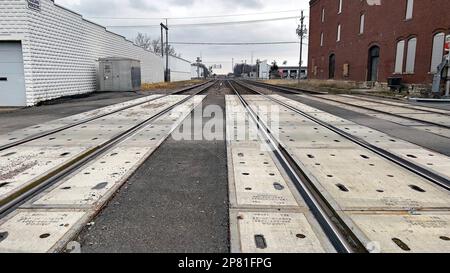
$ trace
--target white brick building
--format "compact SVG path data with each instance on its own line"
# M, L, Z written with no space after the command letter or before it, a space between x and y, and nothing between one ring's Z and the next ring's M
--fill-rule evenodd
M188 61L179 57L171 56L169 58L170 76L171 81L183 81L190 80L191 78L191 63Z
M103 27L83 19L81 15L61 7L49 0L0 0L0 106L31 106L43 101L65 96L87 93L96 91L98 58L121 57L141 60L142 82L147 83L160 82L164 80L164 64L161 57L134 45L123 37L108 31ZM184 79L181 75L175 75L173 80ZM186 65L188 73L191 67ZM174 71L184 71L177 68ZM191 78L189 73L186 79Z

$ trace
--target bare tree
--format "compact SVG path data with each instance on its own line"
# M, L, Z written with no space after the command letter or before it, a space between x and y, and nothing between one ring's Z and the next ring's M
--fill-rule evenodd
M137 37L135 39L135 44L146 49L151 51L156 54L160 55L161 53L161 40L160 38L151 40L151 37L146 34L138 33ZM182 55L178 54L178 56L175 49L173 46L169 45L169 49L168 51L170 55L179 57ZM166 50L163 51L166 52Z
M157 54L160 54L161 52L161 40L159 37L158 39L152 40L151 43L151 51Z
M152 42L151 37L146 34L138 33L138 34L134 41L136 45L145 49L148 50L152 51Z

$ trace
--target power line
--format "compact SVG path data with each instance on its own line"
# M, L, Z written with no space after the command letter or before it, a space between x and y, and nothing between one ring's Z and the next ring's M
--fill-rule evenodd
M166 20L164 19L172 20L176 20L197 19L218 18L227 17L248 16L255 15L272 14L283 13L298 12L298 10L285 10L283 11L262 12L256 13L249 13L235 14L219 15L199 16L177 17L155 17L151 18L147 17L87 17L85 18L94 19L99 19L120 20Z
M298 19L298 16L292 16L288 17L284 17L265 19L254 20L240 21L219 22L207 23L184 24L178 24L170 25L170 28L194 27L219 26L228 25L233 25L250 24L264 22L276 21L280 21L292 19ZM111 25L105 27L114 28L158 28L161 26L157 25Z
M177 45L211 45L230 46L251 45L272 45L293 44L300 44L300 42L298 41L281 41L277 42L170 42L170 44Z

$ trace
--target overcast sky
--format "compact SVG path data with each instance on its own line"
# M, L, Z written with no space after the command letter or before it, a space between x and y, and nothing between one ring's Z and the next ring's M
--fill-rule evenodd
M161 21L160 19L141 20L118 20L92 17L149 18L170 18L240 14L260 13L295 10L296 11L270 14L246 15L246 16L197 19L169 19L169 25L206 23L240 21L299 16L301 8L305 10L305 15L308 16L308 0L192 0L95 0L55 0L58 4L80 13L86 18L105 26L122 25L158 26ZM235 25L192 27L175 27L169 31L170 41L179 42L246 42L299 41L295 31L299 23L299 19L287 19L287 20ZM195 61L196 57L201 55L206 65L222 64L225 69L214 71L218 73L231 72L232 57L238 63L246 60L250 64L253 51L253 63L258 59L272 61L276 59L280 65L284 60L290 65L298 65L299 51L299 45L295 44L285 45L218 46L204 45L174 45L177 51L182 57L191 61ZM140 32L148 34L153 38L157 38L161 35L159 27L107 28L132 40ZM306 65L307 48L305 46L304 59Z

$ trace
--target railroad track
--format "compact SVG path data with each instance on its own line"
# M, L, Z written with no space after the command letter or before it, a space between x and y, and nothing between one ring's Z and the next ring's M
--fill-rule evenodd
M428 125L445 129L450 129L450 125L447 125L418 118L416 118L403 114L399 114L376 109L355 103L350 103L342 100L334 99L330 96L312 96L316 100L328 101L341 104L352 107L358 108L363 110L370 111L382 114L391 116L402 119L408 120ZM297 88L281 86L274 85L255 81L246 81L246 83L257 86L266 88L271 90L285 93L296 94L325 95L329 94L325 92L319 92ZM416 111L421 111L426 113L439 115L446 116L450 116L450 112L443 110L439 111L439 109L435 110L423 107L417 106L410 106L385 102L377 101L371 99L358 97L357 100L363 100L367 102L405 109L408 109Z
M446 177L426 169L410 161L400 157L384 149L370 143L349 133L323 121L307 113L288 104L269 96L268 96L246 84L236 82L251 91L295 112L300 115L307 118L312 121L359 145L364 148L371 151L404 168L427 179L435 184L440 186L450 191L450 180Z
M31 141L51 135L86 123L103 118L122 111L159 99L173 95L181 94L192 91L198 88L201 88L211 83L211 80L206 82L202 83L177 90L165 95L150 97L147 99L118 108L108 112L91 117L79 120L74 121L64 125L59 126L37 133L17 139L17 137L11 138L7 141L13 141L6 144L0 145L0 152L13 147L30 142Z
M264 139L270 147L278 160L294 183L311 210L316 217L335 248L337 252L347 253L366 252L365 247L351 231L351 230L344 222L339 215L330 205L326 199L314 185L308 177L291 156L271 133L271 130L263 123L258 115L249 105L235 85L236 82L228 81L229 85L249 114L252 120L256 123L262 134Z
M143 142L145 138L145 132L151 132L150 126L161 117L165 117L168 121L175 121L176 117L171 117L173 110L182 107L186 104L193 105L196 96L201 94L217 84L216 80L179 90L167 95L147 101L129 106L116 110L112 113L85 120L76 124L71 124L66 127L62 127L50 132L46 132L41 135L36 135L29 139L23 140L9 147L3 149L3 153L0 157L6 158L15 154L15 149L26 148L33 148L31 140L39 140L51 136L57 133L61 134L73 127L78 126L92 122L102 123L101 117L114 114L119 118L131 115L130 109L138 107L145 107L151 103L161 102L153 113L138 120L129 128L125 128L117 133L95 145L87 146L88 148L82 151L72 158L61 155L64 159L56 167L48 169L44 175L34 175L37 179L32 179L23 186L14 188L8 193L4 191L0 193L0 221L40 194L57 184L61 181L70 177L80 170L101 159L110 153L119 146L137 135L141 136ZM174 98L170 95L187 92L190 91L190 95ZM162 135L154 133L155 137L151 141L161 141ZM106 183L99 183L97 186L99 190L106 187ZM1 179L7 179L8 173L0 175ZM0 189L7 187L10 183L2 183ZM140 151L135 152L139 157L143 156ZM103 203L106 203L108 199L102 199ZM102 205L98 205L96 209L99 209ZM164 124L164 128L170 127ZM119 171L115 170L119 173L113 175L120 175ZM0 238L0 242L4 239L5 238ZM165 98L168 102L164 103ZM127 161L125 164L132 163ZM136 142L140 139L134 139ZM70 189L69 186L64 189Z
M298 118L324 129L315 128L315 130L328 130L341 137L343 141L336 137L335 145L343 145L344 139L360 147L368 152L358 152L364 160L374 160L372 153L394 164L393 168L401 172L405 175L403 183L408 183L408 179L425 182L419 186L412 183L408 186L414 191L424 193L434 191L446 200L450 186L448 178L423 168L412 162L399 157L385 150L373 145L321 120L274 97L268 96L254 88L249 84L238 81L228 82L254 121L258 126L273 150L275 155L292 180L314 214L337 251L347 253L368 251L368 240L359 230L360 226L364 226L363 221L354 215L355 211L360 211L375 223L378 214L391 213L395 211L403 211L407 214L417 210L427 212L441 209L447 211L444 207L432 205L428 208L422 205L409 204L405 206L394 201L388 202L379 208L372 208L368 205L364 208L354 207L349 203L348 208L343 209L346 199L339 195L334 193L333 185L324 185L328 182L314 179L313 171L305 169L304 161L310 161L319 160L317 155L314 155L312 149L306 148L299 153L310 153L306 159L298 161L300 155L296 154L294 146L286 142L280 142L278 137L272 135L273 129L264 122L264 118L258 116L255 110L262 101L256 97L253 101L250 95L247 101L245 94L253 93L273 104L278 105L292 113L298 114ZM392 244L402 251L411 251L410 247L400 238L395 237L396 230L386 230L388 236L392 236L387 244ZM335 184L345 195L357 190L358 184L348 187L345 183ZM297 141L291 136L296 133L291 131L285 141ZM398 195L399 200L408 195L399 190ZM377 192L381 195L390 190L379 188ZM327 165L327 162L316 161L316 166ZM339 156L339 150L331 150L334 157ZM323 179L335 179L334 175L329 175ZM426 183L436 186L424 189ZM373 185L368 184L364 191L368 191ZM302 126L299 119L296 124L291 126ZM447 236L441 236L441 240L445 240ZM315 170L318 175L323 171ZM368 229L376 228L369 225ZM372 215L372 210L377 212ZM377 164L369 164L374 167ZM395 175L389 175L392 179ZM395 212L391 217L395 218Z

